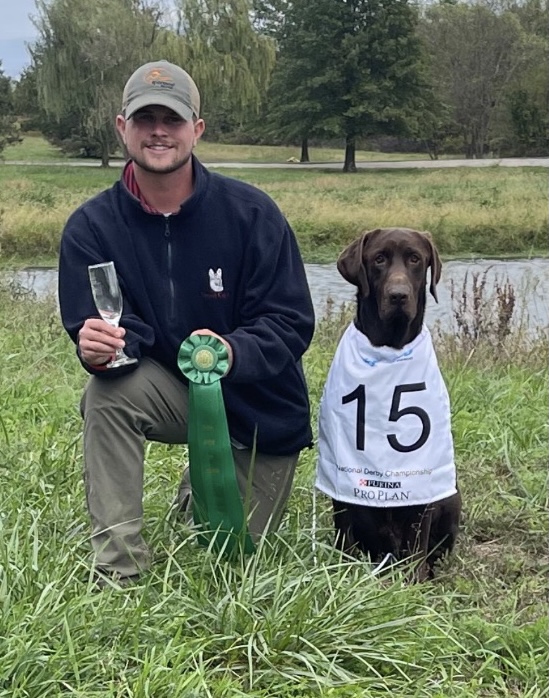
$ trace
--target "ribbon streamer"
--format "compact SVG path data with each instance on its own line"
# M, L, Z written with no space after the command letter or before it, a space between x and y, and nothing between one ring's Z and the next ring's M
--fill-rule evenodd
M192 492L193 521L201 530L198 540L204 546L212 545L218 551L223 551L230 556L238 552L253 553L255 547L247 528L247 522L237 480L220 380L228 368L228 355L226 347L215 337L204 335L192 335L181 344L178 355L178 368L189 379L189 412L188 433L189 463Z

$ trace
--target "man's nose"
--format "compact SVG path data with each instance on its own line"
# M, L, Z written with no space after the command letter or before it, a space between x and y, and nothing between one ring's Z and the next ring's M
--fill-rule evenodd
M166 124L165 124L163 119L161 118L156 118L152 123L152 129L153 133L166 133Z

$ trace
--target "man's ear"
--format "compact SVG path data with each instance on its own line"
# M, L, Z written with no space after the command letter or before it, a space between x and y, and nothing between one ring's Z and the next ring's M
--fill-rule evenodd
M193 125L194 127L194 135L193 148L196 147L198 142L203 134L205 129L205 123L203 119L199 118L194 121Z
M121 146L124 148L126 141L125 136L125 132L126 120L122 114L118 114L116 118L115 125L116 132L117 138Z

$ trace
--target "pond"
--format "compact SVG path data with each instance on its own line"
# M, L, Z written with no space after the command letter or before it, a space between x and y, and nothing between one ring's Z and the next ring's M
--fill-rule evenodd
M439 304L429 295L426 313L426 322L431 327L437 324L443 331L451 331L454 326L454 314L464 289L469 305L473 298L473 285L485 284L483 292L479 297L482 302L482 310L486 313L496 313L498 308L497 295L506 292L505 286L509 284L515 297L514 321L532 330L549 326L549 259L538 258L526 260L500 260L450 261L443 264L442 278L438 288ZM338 274L335 264L306 264L306 270L316 312L318 318L326 312L328 299L337 307L354 299L356 290ZM33 268L29 267L9 276L4 274L2 278L19 294L33 293L39 299L56 292L57 280L57 270L48 268Z
M438 303L428 294L425 321L432 328L436 323L443 331L451 331L454 327L454 313L459 307L459 301L464 295L467 300L467 313L471 310L474 286L484 283L484 290L476 295L481 301L481 311L486 314L498 311L497 295L506 292L505 286L510 285L515 298L514 321L532 330L549 327L549 259L537 258L528 260L493 260L487 259L471 261L454 260L443 264L441 280L437 288ZM324 265L309 265L307 272L315 304L321 314L326 308L327 295L337 304L354 300L356 289L343 279L337 271L335 264Z

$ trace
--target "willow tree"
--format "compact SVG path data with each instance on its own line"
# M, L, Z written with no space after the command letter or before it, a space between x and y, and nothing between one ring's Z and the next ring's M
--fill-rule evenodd
M117 142L113 125L116 113L120 110L123 87L128 77L139 64L152 59L159 34L160 10L153 5L137 0L38 0L37 7L39 13L35 21L40 36L32 50L35 64L39 103L46 113L60 120L70 114L77 124L75 136L88 143L100 155L102 164L106 166Z
M224 119L228 128L238 127L249 114L259 110L275 61L275 47L272 39L257 32L253 27L250 0L179 0L178 13L172 27L174 35L166 37L165 53L167 58L179 64L191 73L199 88L202 99L202 112L209 124L221 128Z

